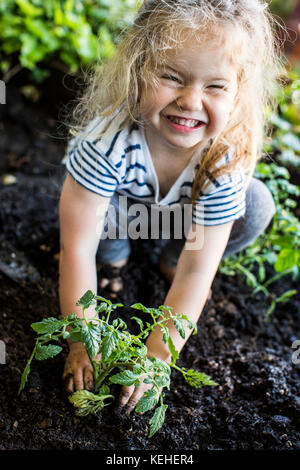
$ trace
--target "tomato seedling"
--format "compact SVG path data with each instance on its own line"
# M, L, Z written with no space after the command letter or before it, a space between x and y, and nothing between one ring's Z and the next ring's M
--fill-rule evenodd
M174 314L171 307L162 305L157 308L148 308L138 302L130 307L141 311L151 318L151 323L135 316L131 317L139 326L140 332L136 335L131 334L127 329L127 325L121 318L117 318L110 322L111 311L124 305L119 303L113 304L111 301L87 291L75 305L82 306L83 320L72 312L68 317L48 318L31 325L37 336L34 348L22 375L19 392L24 388L30 369L32 359L42 360L54 357L62 351L62 347L57 344L50 344L69 338L73 341L81 341L84 345L94 368L94 392L83 390L76 391L69 398L70 402L75 406L77 415L81 416L96 413L109 404L114 397L110 391L110 384L131 385L139 386L142 381L152 386L137 403L135 411L139 413L148 411L157 406L150 422L149 437L152 437L163 424L167 407L163 400L164 396L163 388L170 389L170 380L171 368L177 369L192 387L200 388L205 385L217 385L209 376L193 369L186 369L175 364L179 356L168 330L167 324L171 319L182 338L185 338L185 323L196 333L197 329L196 324L183 314ZM168 345L172 359L170 364L152 356L147 356L147 347L143 342L157 326L161 329L164 343ZM100 304L95 307L96 317L87 319L85 315L86 309L100 300Z

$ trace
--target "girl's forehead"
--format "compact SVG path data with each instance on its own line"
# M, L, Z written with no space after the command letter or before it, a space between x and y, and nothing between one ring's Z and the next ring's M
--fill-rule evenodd
M216 27L205 32L196 33L183 31L180 42L175 46L163 52L163 62L168 63L169 61L182 62L188 62L190 58L203 56L203 58L215 62L217 58L219 62L228 63L235 66L241 63L242 50L243 48L242 44L243 42L241 37L234 33L233 28L220 28Z

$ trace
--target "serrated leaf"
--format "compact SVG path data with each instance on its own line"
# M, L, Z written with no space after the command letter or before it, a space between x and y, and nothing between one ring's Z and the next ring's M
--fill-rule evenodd
M103 409L104 406L106 406L105 401L106 400L114 397L109 394L102 395L93 393L87 390L78 390L69 397L69 401L77 408L76 415L81 416L85 416L89 414L94 414Z
M153 356L150 356L149 359L155 367L167 374L170 374L171 370L169 365L164 361L160 359Z
M217 383L212 380L209 376L203 373L197 371L193 369L190 369L186 371L186 376L184 373L184 377L187 383L192 386L196 388L200 388L203 386L214 386L218 385Z
M140 413L145 412L150 410L156 405L158 401L158 397L156 395L156 391L152 389L145 392L144 396L139 400L135 408L135 412Z
M140 328L141 331L143 331L144 327L143 321L139 318L134 316L130 318L134 320L138 323L138 324Z
M185 330L183 320L175 318L173 318L174 324L177 330L182 338L185 339Z
M170 376L166 374L162 375L155 376L154 381L155 382L157 386L161 387L165 387L169 388L170 384Z
M98 326L91 323L89 325L83 324L81 330L81 340L85 347L87 351L90 358L93 359L96 355L98 353L100 342L100 330Z
M128 386L133 385L140 378L140 374L137 374L130 370L126 370L118 373L110 377L109 381L112 383Z
M196 323L195 323L186 316L188 315L181 314L181 318L185 320L188 324L188 326L190 329L194 329L195 330L194 335L197 331L197 327Z
M95 308L95 311L99 313L104 312L105 312L107 308L107 304L103 302Z
M55 356L61 352L62 351L62 347L57 345L49 345L45 346L38 344L36 348L35 357L35 359L39 360L43 360L51 358Z
M88 290L79 300L76 304L77 306L81 306L85 308L87 308L95 303L95 296L91 290Z
M141 310L146 313L149 313L150 311L151 310L140 303L136 303L132 305L131 304L131 308L138 309L136 310Z
M135 348L133 352L134 352L136 356L141 358L145 357L148 351L147 347L144 345L140 346L142 347L136 348Z
M162 426L164 422L166 409L167 409L168 405L162 405L156 409L153 416L152 417L149 422L150 423L150 427L149 438L153 436Z
M31 328L36 332L40 334L52 334L52 333L60 331L60 330L64 325L64 321L58 319L54 317L49 317L49 318L42 320L44 321L33 323L31 324Z
M169 338L169 332L168 328L164 325L160 325L163 335L163 340L165 344L166 344Z
M118 345L118 340L119 338L116 331L112 331L105 333L105 336L103 336L102 341L101 350L102 360L105 360L114 352Z
M124 305L121 303L117 303L115 304L111 304L111 309L113 310L119 307L123 307Z
M25 385L27 381L28 376L30 372L30 369L31 361L29 360L26 365L21 377L21 380L19 388L18 394L23 390Z
M81 340L81 329L76 329L78 328L70 330L70 339L74 342L82 341Z
M172 365L174 365L176 361L179 357L179 353L178 353L172 340L171 336L169 336L168 341L168 346L172 356Z
M109 395L110 393L110 389L108 385L102 385L99 390L98 393L98 395Z
M146 384L153 384L153 382L154 382L152 377L148 377L146 378L142 381Z

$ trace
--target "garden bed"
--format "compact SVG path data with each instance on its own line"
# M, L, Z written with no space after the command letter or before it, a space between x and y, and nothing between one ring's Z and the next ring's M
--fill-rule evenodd
M300 413L300 365L292 362L292 342L300 338L300 293L292 297L290 303L278 305L270 323L265 322L265 315L268 305L261 293L253 296L244 281L218 274L214 281L212 299L208 301L198 323L198 333L190 338L180 356L179 365L194 368L210 375L220 386L192 390L179 373L172 372L171 390L166 392L165 402L168 406L165 423L161 430L150 439L147 437L150 412L128 417L116 407L116 401L96 416L77 417L63 389L61 376L67 347L62 355L45 362L34 361L28 383L21 395L17 395L21 374L34 344L35 335L29 324L47 317L59 315L58 290L58 269L59 235L57 206L63 174L60 162L64 153L65 139L57 130L57 109L42 100L35 104L24 99L15 88L8 88L7 93L7 104L0 107L1 117L0 165L1 175L8 174L16 178L15 183L10 185L0 183L0 238L0 339L6 344L6 364L1 364L0 400L0 449L116 449L169 451L191 449L300 449L299 417ZM139 241L134 244L130 262L122 271L125 288L117 300L128 306L120 311L130 328L131 304L138 301L147 306L158 306L164 302L168 287L157 269L158 249L155 241ZM273 293L278 296L288 289L297 289L299 283L287 277L274 284ZM107 291L99 289L99 294L107 297ZM114 391L117 398L119 388L115 386Z

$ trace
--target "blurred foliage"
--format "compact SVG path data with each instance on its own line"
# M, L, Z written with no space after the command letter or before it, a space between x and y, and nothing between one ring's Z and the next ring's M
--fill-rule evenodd
M289 79L286 84L281 90L278 96L279 105L278 106L278 113L271 115L269 119L274 128L272 138L265 147L266 152L274 154L280 162L289 166L298 167L300 171L300 74L295 71L289 72Z
M40 82L49 75L49 65L58 67L67 72L75 73L80 67L94 62L100 55L101 59L109 58L114 54L116 43L121 32L132 21L138 5L138 0L12 0L0 0L0 68L5 82L15 73L23 67L31 70L33 81Z
M220 265L219 271L229 276L243 275L246 279L246 283L253 289L250 295L260 292L264 293L269 303L269 307L266 314L267 320L275 309L278 303L286 302L298 291L294 290L289 290L276 297L269 289L272 283L287 275L291 275L294 281L299 277L300 259L300 222L294 213L298 203L294 200L300 195L300 189L289 181L290 175L287 169L274 163L259 162L254 176L263 181L272 193L276 208L276 212L273 218L270 229L262 234L251 246L242 251L223 260ZM271 277L266 265L272 266L274 273Z
M270 291L270 286L284 276L289 275L295 280L299 278L300 266L300 222L296 215L297 205L300 193L299 186L290 182L290 173L287 167L293 170L300 169L300 76L297 72L291 71L284 87L279 92L277 113L269 115L269 121L273 127L273 134L264 147L265 156L262 161L258 163L254 177L263 181L272 193L276 208L276 212L271 223L269 230L261 235L251 246L242 251L223 260L220 266L220 271L225 274L233 276L242 274L246 279L247 284L254 289L251 294L259 292L263 292L266 296L269 306L266 317L268 320L275 309L278 303L286 303L298 291L289 290L277 296ZM274 275L270 276L267 271L267 264L273 268ZM280 166L282 162L286 167Z
M279 16L284 19L286 19L293 11L296 5L298 0L271 0L269 1L270 7L270 9L272 13Z

